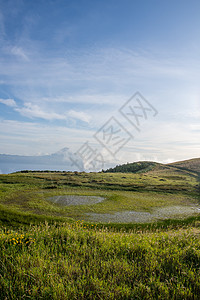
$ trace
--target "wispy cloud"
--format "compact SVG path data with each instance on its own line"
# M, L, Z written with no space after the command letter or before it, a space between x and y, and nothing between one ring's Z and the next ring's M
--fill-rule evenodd
M28 55L26 54L24 50L20 47L15 46L10 49L11 54L15 55L15 56L20 58L25 61L29 61Z
M91 132L85 128L79 129L72 128L68 128L65 126L60 126L53 124L44 124L32 122L22 121L4 120L0 120L0 138L1 142L0 147L0 153L28 155L35 155L39 153L52 153L57 151L65 147L69 147L72 152L76 152L80 146L82 144L87 140L91 140Z
M193 108L190 92L192 85L194 85L193 77L198 78L199 67L177 59L162 57L161 53L157 59L153 54L145 52L136 52L126 49L107 48L95 49L89 49L88 52L66 52L66 56L52 57L49 54L46 58L43 53L29 53L28 62L26 59L26 52L20 50L24 49L23 45L15 48L16 57L21 55L21 62L17 59L10 65L9 59L0 59L0 72L2 75L2 79L7 85L12 87L13 96L24 102L24 106L16 109L20 114L27 117L36 118L42 118L46 120L63 120L68 116L89 123L99 123L108 114L112 114L113 109L118 109L135 91L139 90L149 99L151 99L160 111L165 110L170 112L183 109L184 106ZM190 102L186 96L190 96Z
M61 114L58 114L54 112L50 112L44 111L37 105L30 103L25 103L24 107L20 108L15 108L15 111L19 112L22 115L29 118L40 118L48 120L62 120L66 119L66 116Z
M0 99L0 103L1 103L7 106L12 107L16 107L17 106L15 100L11 99Z
M68 116L82 121L89 123L90 119L91 121L91 116L90 116L86 113L79 111L70 110L67 114Z
M67 99L70 95L76 102L76 96L80 97L84 93L89 90L91 94L101 95L115 91L115 96L121 91L123 94L135 86L140 86L145 84L148 88L152 83L155 87L155 79L161 86L166 84L170 81L171 86L174 80L192 82L191 74L192 72L197 74L199 70L197 66L188 66L188 62L186 63L176 60L164 58L157 58L148 53L137 53L123 49L103 48L105 49L92 49L87 53L74 53L72 57L70 52L63 57L46 57L42 54L34 53L30 55L31 59L28 63L22 64L18 61L12 62L12 68L9 68L10 64L9 59L0 60L1 74L7 76L7 84L15 84L14 91L21 100L27 101L27 96L37 99L46 95L47 99L52 97L63 98ZM13 47L12 50L16 56L23 58L25 62L29 58L22 47ZM31 97L32 91L35 91Z

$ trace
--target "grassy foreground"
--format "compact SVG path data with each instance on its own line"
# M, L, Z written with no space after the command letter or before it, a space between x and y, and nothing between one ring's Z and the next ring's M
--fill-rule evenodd
M34 172L4 175L0 175L0 299L4 300L33 299L54 299L59 300L72 299L151 299L200 299L200 216L191 216L185 219L171 219L148 224L101 224L75 220L89 210L103 213L113 211L126 209L151 210L151 207L161 207L174 204L186 205L191 202L199 203L199 177L194 173L169 174L164 172L156 173L140 175L135 174L71 173L47 173ZM47 197L64 194L105 196L105 203L87 206L61 207L48 201Z
M191 227L165 231L161 230L131 233L111 231L106 228L98 228L98 225L88 225L77 222L72 224L48 225L48 223L31 227L25 230L19 229L15 231L4 228L0 234L0 291L1 299L126 299L199 299L200 289L200 241L199 237L200 231L200 221Z

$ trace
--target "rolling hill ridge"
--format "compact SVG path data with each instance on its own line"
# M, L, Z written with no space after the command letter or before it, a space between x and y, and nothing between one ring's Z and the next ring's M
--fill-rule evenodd
M160 173L168 171L180 173L187 173L199 175L200 173L200 158L194 158L196 159L192 159L166 164L158 163L150 161L142 161L118 165L116 167L105 170L104 172L109 173L146 173L153 172Z

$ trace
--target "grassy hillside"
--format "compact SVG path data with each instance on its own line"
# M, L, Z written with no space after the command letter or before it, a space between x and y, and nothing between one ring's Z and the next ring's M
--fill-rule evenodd
M131 210L144 213L151 213L156 210L171 207L183 207L199 205L200 197L198 186L199 182L198 174L195 170L190 171L170 166L156 165L151 171L136 174L130 173L26 172L4 175L0 175L0 299L54 299L58 300L73 299L165 299L199 299L200 289L199 271L200 267L200 218L199 214L170 217L164 220L160 219L150 223L107 223L89 222L87 218L88 213L111 216ZM104 201L91 205L80 205L62 206L49 200L50 197L64 195L99 196L104 197Z
M182 161L177 162L169 164L168 165L168 166L172 166L183 170L187 170L196 172L200 174L200 158L195 158L197 159L193 159Z
M178 171L181 169L183 172L184 170L193 172L200 173L200 158L195 158L197 159L192 159L168 164L164 164L148 161L142 161L120 165L115 166L117 167L107 169L103 172L113 173L117 172L126 173L143 173L156 170L156 171L161 170L171 170Z
M117 173L115 172L122 173L142 173L147 172L153 169L158 165L159 165L158 163L145 161L143 161L139 162L129 163L121 165L117 165L116 167L112 168L110 168L103 172L110 173Z

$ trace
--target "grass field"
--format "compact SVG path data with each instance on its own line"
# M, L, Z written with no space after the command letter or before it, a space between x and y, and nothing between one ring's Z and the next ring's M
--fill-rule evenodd
M1 299L176 299L199 299L200 289L200 218L198 214L185 216L179 219L175 218L161 220L151 223L105 223L89 222L83 217L89 212L101 214L121 212L131 210L141 212L151 212L155 209L168 207L176 205L182 206L199 205L200 198L199 191L199 174L194 172L160 171L156 170L144 174L102 173L32 172L0 175L0 291ZM104 197L104 201L93 205L75 205L64 207L53 203L47 198L61 195L92 195Z
M127 211L146 212L151 212L155 209L166 207L198 205L199 201L198 186L198 178L193 175L183 174L178 176L171 173L160 176L153 174L94 173L61 173L51 172L47 173L41 172L30 172L28 173L18 173L6 175L0 175L0 204L16 210L51 216L57 216L68 217L77 219L86 219L89 213L103 214ZM56 196L60 196L63 195L76 195L99 196L105 198L102 202L90 205L62 206L53 203L47 199Z

